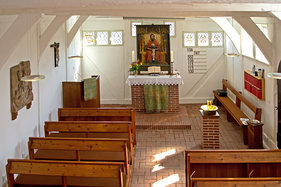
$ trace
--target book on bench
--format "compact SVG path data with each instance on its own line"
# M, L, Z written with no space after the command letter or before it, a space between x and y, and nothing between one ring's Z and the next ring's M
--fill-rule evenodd
M227 91L226 91L222 89L217 89L217 94L221 97L227 97Z

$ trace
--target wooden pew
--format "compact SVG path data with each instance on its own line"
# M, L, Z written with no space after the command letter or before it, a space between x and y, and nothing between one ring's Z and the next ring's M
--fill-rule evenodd
M58 111L58 117L59 121L130 121L132 122L132 126L133 142L135 146L136 144L136 138L135 117L135 112L134 108L130 107L101 107L97 108L59 108Z
M62 137L85 138L127 138L129 142L128 147L129 145L129 149L132 159L133 157L133 141L131 133L132 131L132 122L126 121L70 121L61 121L57 122L53 121L46 121L44 128L46 137Z
M185 152L185 156L186 180L187 187L192 187L204 183L206 183L206 181L210 181L216 185L220 181L231 184L229 185L235 184L239 181L244 181L253 184L258 183L259 185L264 184L271 184L266 181L273 181L277 182L277 183L281 181L281 150L189 150Z
M235 96L236 97L235 102L235 103L228 97L222 97L218 95L216 90L213 91L215 100L214 101L215 104L218 105L218 101L223 105L226 110L227 114L227 117L228 121L236 121L238 125L242 127L244 144L248 144L248 131L247 126L243 124L240 118L249 118L242 112L241 107L241 102L243 102L250 110L254 112L255 116L255 119L261 121L261 117L262 109L256 107L249 101L239 92L232 87L228 82L228 81L224 79L223 78L222 83L223 90L227 91L228 90L232 92Z
M271 181L267 178L261 179L263 178L254 179L256 178L250 178L244 179L246 178L242 178L230 179L232 178L226 179L219 179L221 178L214 179L208 178L210 179L203 178L205 179L198 178L192 181L194 183L196 187L276 187L281 186L281 181L274 181L277 180Z
M8 163L6 167L7 176L8 182L8 186L11 187L17 186L18 187L27 187L35 186L33 187L46 186L64 186L62 187L71 186L93 186L120 187L127 186L126 178L123 172L123 163L113 162L89 162L67 161L56 161L36 160L8 159ZM17 178L14 177L14 174L18 174Z
M30 137L28 142L29 154L31 160L35 159L44 160L53 160L92 161L104 161L115 162L113 161L123 162L125 167L127 176L130 177L130 170L128 148L127 149L128 139L110 139L78 138L60 138L50 137L46 138L38 137ZM37 151L35 154L35 149Z

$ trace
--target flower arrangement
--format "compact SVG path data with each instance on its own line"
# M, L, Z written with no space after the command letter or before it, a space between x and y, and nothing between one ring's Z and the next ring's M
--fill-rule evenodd
M139 60L136 62L131 62L129 71L132 72L136 73L139 69L139 68L142 64Z

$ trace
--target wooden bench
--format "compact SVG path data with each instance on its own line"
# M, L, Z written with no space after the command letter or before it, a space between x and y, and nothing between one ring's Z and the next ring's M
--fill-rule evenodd
M278 183L281 181L281 150L189 150L185 152L185 156L186 180L187 187L199 186L209 181L215 184L213 185L215 186L221 182L233 184L243 181L253 184L258 183L259 185L264 184L269 184L268 181L274 181Z
M130 107L101 107L97 108L59 108L58 111L58 117L59 121L128 121L132 122L132 124L133 144L136 145L136 138L135 117L135 112L134 108Z
M205 179L196 178L198 179L194 180L193 181L196 187L276 187L281 186L281 181L269 181L269 179L267 178L261 179L263 178L256 178L258 179L252 178L246 178L248 179L242 178L238 178L234 179L230 178L226 179L220 179L220 178L213 180L214 179L209 179L203 178Z
M213 91L214 95L214 104L218 106L218 102L222 104L226 110L227 116L227 120L230 121L236 121L238 125L242 127L243 135L243 140L245 145L248 144L248 134L247 125L244 125L240 119L241 118L249 118L242 112L241 107L241 102L243 102L250 110L254 112L255 116L253 117L257 120L261 121L261 117L262 109L256 107L249 101L239 92L232 87L228 82L228 81L224 79L223 78L222 83L223 90L227 91L228 90L232 92L235 96L236 97L235 102L235 103L228 97L222 97L218 95L216 90Z
M44 127L45 133L45 137L61 137L84 138L127 138L129 143L128 145L131 156L133 159L133 139L131 134L132 130L132 122L128 121L72 121L61 121L57 122L53 121L46 121Z
M53 160L92 161L104 161L115 162L113 161L123 162L125 167L128 178L130 174L129 155L127 145L129 140L125 139L111 139L75 138L60 138L50 137L46 138L38 137L30 137L28 144L29 152L29 156L31 160L35 159L44 160Z
M17 186L22 187L57 186L64 186L62 187L71 186L97 186L116 187L120 187L127 186L126 178L123 172L123 163L113 162L89 162L67 161L56 161L36 160L8 159L8 163L6 167L7 176L8 182L8 186L11 187ZM18 177L14 178L14 174L18 174Z

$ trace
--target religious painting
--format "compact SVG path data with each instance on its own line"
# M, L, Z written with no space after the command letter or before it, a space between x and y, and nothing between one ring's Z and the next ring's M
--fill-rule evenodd
M136 25L137 31L137 59L143 64L140 68L141 71L147 71L148 66L160 66L162 71L170 71L170 42L169 25Z
M23 61L17 65L10 68L10 81L11 107L12 120L16 120L17 116L19 110L26 106L28 110L31 106L33 99L32 87L32 83L31 82L27 82L21 81L22 77L26 76L31 74L30 63L29 61Z

